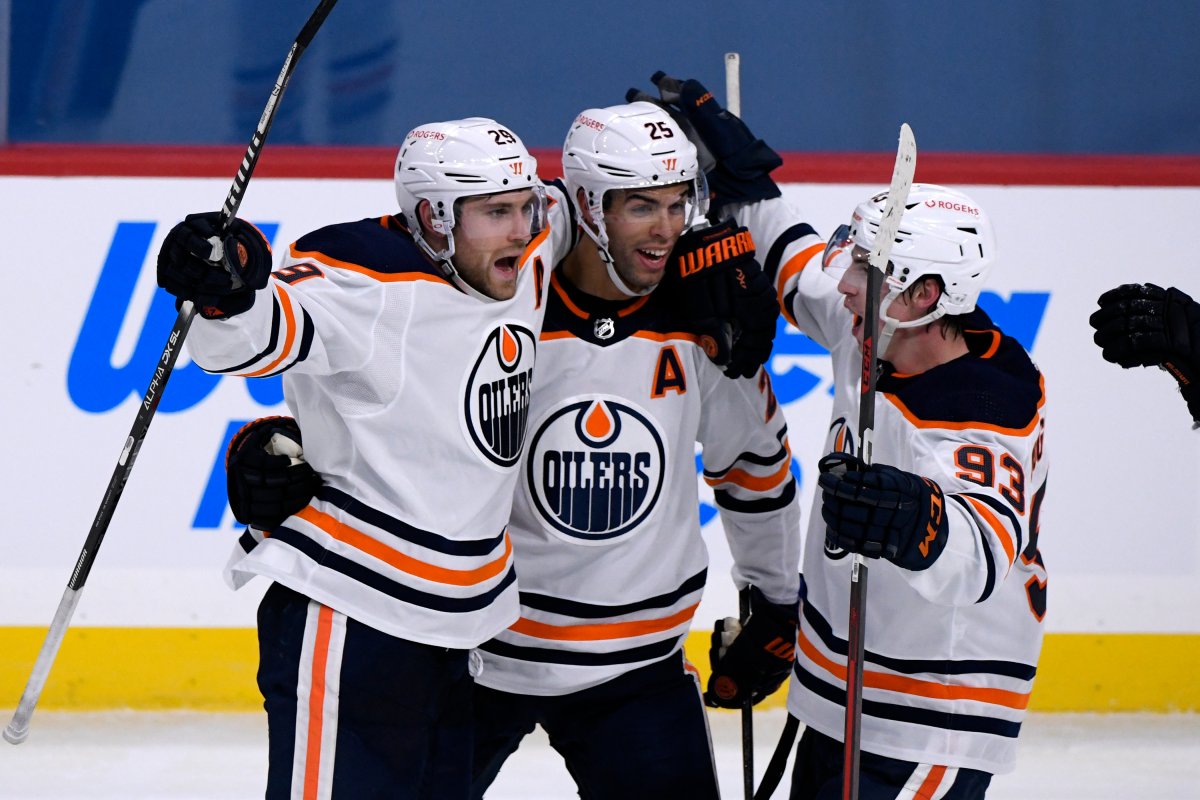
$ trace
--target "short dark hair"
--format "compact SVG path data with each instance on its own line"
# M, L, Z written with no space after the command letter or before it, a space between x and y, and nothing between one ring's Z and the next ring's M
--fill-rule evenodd
M967 315L963 314L944 315L934 322L939 322L943 338L961 338L964 334ZM912 299L911 295L926 279L936 281L940 293L945 294L945 283L941 276L935 275L923 275L913 281L911 285L902 294L909 295L909 299Z

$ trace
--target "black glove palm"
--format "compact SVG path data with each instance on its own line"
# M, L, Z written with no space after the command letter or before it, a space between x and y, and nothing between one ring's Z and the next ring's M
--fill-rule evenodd
M944 549L948 536L943 493L935 482L888 465L878 464L867 465L855 456L843 453L833 453L820 459L818 484L822 492L822 517L827 525L826 546L832 549L838 548L873 558L883 557L905 569L917 571L930 567Z
M177 309L181 301L193 301L204 318L219 319L245 312L253 305L256 290L266 286L272 267L271 249L260 231L253 225L237 218L233 219L222 241L220 258L213 260L215 247L210 240L218 236L220 221L220 212L190 214L169 232L158 254L157 265L158 285L177 298Z
M1189 296L1175 287L1164 289L1153 284L1126 284L1106 292L1098 298L1100 308L1090 316L1089 322L1095 330L1094 340L1101 349L1104 358L1125 368L1137 366L1161 366L1177 380L1194 420L1200 422L1200 306Z
M726 204L748 202L779 197L781 193L774 181L769 177L771 172L783 163L781 157L764 142L756 137L740 119L721 107L711 92L695 79L679 80L659 71L650 78L659 91L662 101L682 113L715 159L717 164L706 174L713 195L710 217L716 219L720 208ZM644 97L638 90L632 88L627 94L627 99Z
M748 700L756 704L774 692L790 674L795 656L794 650L798 621L798 603L782 605L772 603L755 587L750 587L750 615L745 625L739 628L735 619L718 620L715 624L709 656L712 670L704 697L705 702L709 707L739 708Z
M664 283L667 291L678 292L684 315L695 332L699 334L706 353L730 377L752 377L771 354L779 308L773 286L756 261L753 240L746 229L728 221L717 226L685 232L677 242L671 256L672 266Z
M302 460L301 431L292 417L277 416L257 419L240 429L231 440L226 454L227 488L230 505L238 522L271 531L293 514L306 507L322 483L320 477L307 462ZM285 439L272 441L278 435Z

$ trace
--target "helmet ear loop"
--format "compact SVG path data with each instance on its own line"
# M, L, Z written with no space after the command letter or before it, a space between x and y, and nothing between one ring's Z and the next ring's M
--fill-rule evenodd
M448 278L457 274L452 261L455 250L453 228L455 224L453 206L448 218L435 220L433 216L432 205L428 199L422 198L417 207L418 222L411 234L428 256L438 264ZM423 230L427 226L435 233L445 237L447 241L445 249L437 250L426 240Z
M879 311L880 319L884 320L884 326L879 337L878 357L882 359L886 357L888 347L896 330L920 327L933 323L947 313L943 302L945 295L943 290L934 308L924 315L917 319L902 322L886 313L894 301L906 290L888 278L889 292L881 302Z

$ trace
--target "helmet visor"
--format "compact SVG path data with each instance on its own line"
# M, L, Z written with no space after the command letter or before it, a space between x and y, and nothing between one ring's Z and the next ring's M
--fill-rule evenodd
M842 224L836 229L827 242L821 261L822 271L835 280L840 281L854 261L854 243L851 236L851 227L847 224Z
M546 226L546 195L542 185L538 184L528 188L500 193L462 198L455 202L455 215L459 238L466 236L478 242L502 242L520 238L530 240L538 235Z

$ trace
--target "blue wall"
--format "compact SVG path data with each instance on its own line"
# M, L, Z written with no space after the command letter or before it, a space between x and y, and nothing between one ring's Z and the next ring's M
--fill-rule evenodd
M1045 153L1200 153L1200 1L1014 0L1007 2L830 2L755 2L600 0L596 2L397 2L341 0L298 68L271 137L277 143L394 145L417 122L471 115L495 116L518 131L530 146L558 147L573 114L587 106L617 103L631 84L645 85L655 69L701 78L723 97L722 53L733 49L742 53L743 111L756 131L779 149L810 151L891 150L899 122L911 122L925 150ZM242 145L253 129L288 47L316 0L17 0L13 1L8 140Z

